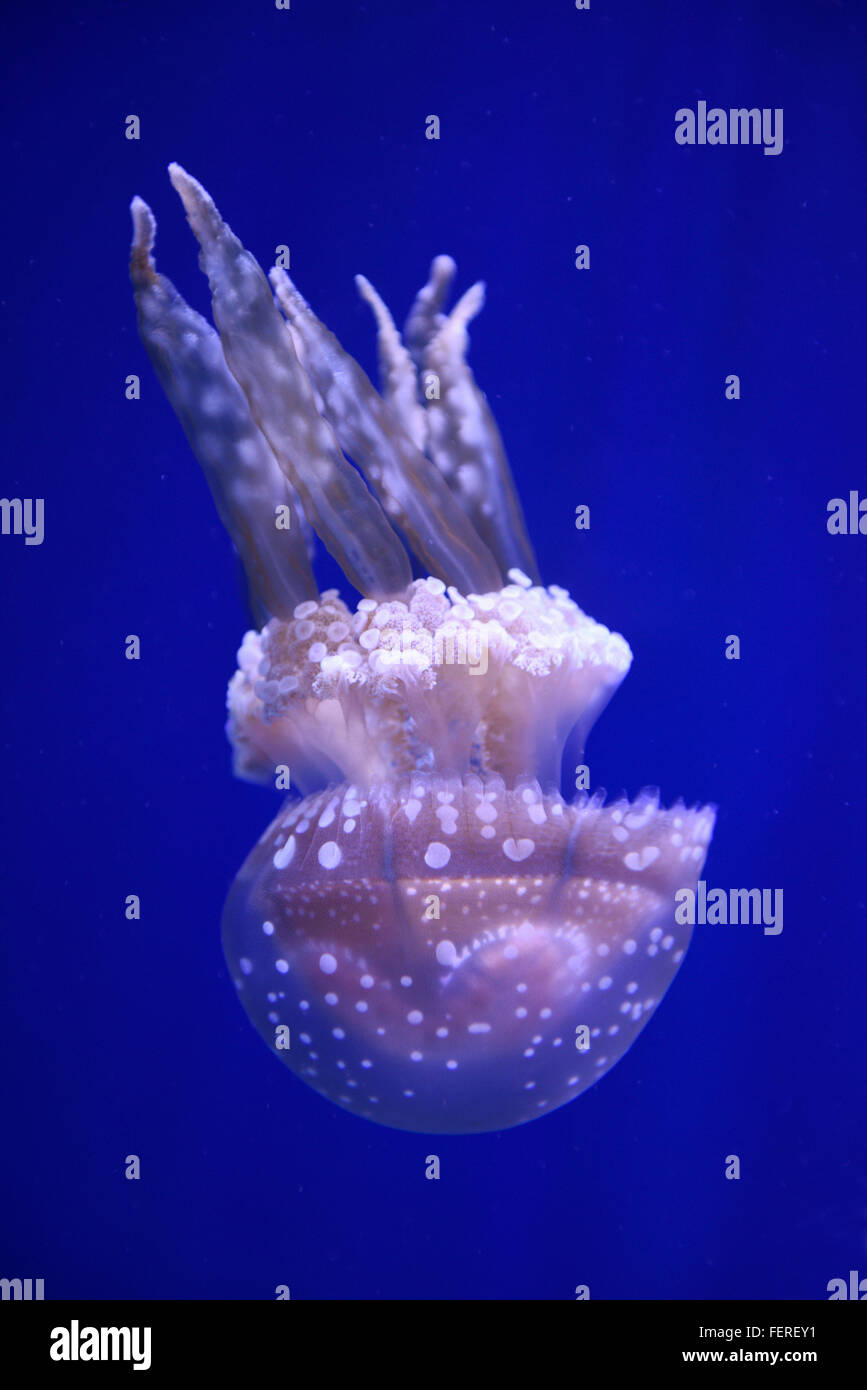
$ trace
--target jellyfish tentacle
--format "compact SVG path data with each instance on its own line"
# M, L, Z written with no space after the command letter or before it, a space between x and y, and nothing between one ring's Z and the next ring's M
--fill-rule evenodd
M208 482L220 517L242 558L254 603L271 615L287 619L297 604L318 595L300 521L300 503L252 416L242 390L225 363L219 337L209 323L188 306L169 279L157 273L152 253L157 226L150 208L138 197L131 204L134 231L130 269L137 307L140 336L161 383ZM277 529L278 508L288 509L288 529Z
M330 425L317 411L309 380L296 355L261 268L223 220L205 189L176 163L168 171L201 248L200 262L211 285L213 311L228 366L244 391L253 416L270 445L281 468L297 490L314 529L355 587L373 598L401 592L411 580L411 569L405 549L358 472L345 460Z
M360 295L371 308L377 325L377 342L379 355L380 383L382 395L397 417L406 433L417 449L424 453L427 447L428 437L427 416L418 396L418 381L415 365L401 338L388 307L369 280L364 275L357 275L354 280Z
M359 365L315 315L282 267L271 269L270 281L295 337L300 341L302 358L342 448L354 460L381 499L390 518L400 527L426 571L464 590L487 591L501 588L502 578L495 561L435 465L415 447L388 406Z
M538 582L538 568L499 431L484 394L479 390L465 357L468 345L467 323L479 313L484 303L484 286L480 282L467 290L434 334L425 351L424 366L439 378L439 396L427 401L431 455L449 481L504 573L516 567Z

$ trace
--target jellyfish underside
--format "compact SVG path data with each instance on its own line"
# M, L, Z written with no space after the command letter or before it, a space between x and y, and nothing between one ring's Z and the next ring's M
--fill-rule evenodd
M466 361L467 325L482 305L483 288L475 285L445 313L455 263L437 256L401 335L369 281L356 281L377 322L382 395L313 313L282 268L265 277L197 182L174 164L169 172L201 248L200 262L210 281L215 331L154 268L154 216L135 198L131 269L142 339L212 489L216 505L244 563L259 630L245 634L228 692L228 726L237 776L272 784L288 766L295 789L249 856L230 890L223 918L223 948L243 1006L274 1054L314 1089L354 1114L407 1131L467 1133L508 1128L552 1111L595 1083L622 1056L655 1009L684 957L691 928L674 920L674 892L697 883L714 825L711 808L663 807L652 792L605 806L600 795L565 802L557 790L565 739L576 726L583 739L630 667L626 640L585 615L562 588L542 587L499 432ZM315 585L308 546L311 527L363 598L353 607Z

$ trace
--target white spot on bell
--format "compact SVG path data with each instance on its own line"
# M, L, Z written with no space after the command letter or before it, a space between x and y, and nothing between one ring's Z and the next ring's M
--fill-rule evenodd
M295 836L291 835L284 846L276 852L273 858L273 864L276 869L283 869L289 865L294 857L296 849L296 843Z
M437 945L435 952L438 963L443 966L450 967L457 964L457 953L453 942L446 940L442 940Z
M638 872L652 864L660 855L660 848L648 845L639 852L632 851L624 856L623 862L628 869Z
M318 852L318 862L324 868L329 870L338 866L342 859L342 852L338 844L334 841L328 841L321 846Z
M535 842L527 838L517 839L510 837L503 842L503 851L507 858L514 862L521 862L532 854L535 848Z

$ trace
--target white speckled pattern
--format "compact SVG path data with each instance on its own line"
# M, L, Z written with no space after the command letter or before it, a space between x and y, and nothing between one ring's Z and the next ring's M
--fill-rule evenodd
M223 930L225 950L245 1009L280 1059L321 1093L356 1113L405 1130L470 1132L520 1124L571 1099L599 1079L623 1055L657 1006L683 958L692 929L674 924L674 891L698 880L713 825L711 810L660 809L653 794L605 807L592 799L570 806L524 779L511 788L492 775L448 779L419 774L404 783L365 791L345 785L285 807L247 862L227 904ZM290 1026L291 1048L274 1047L279 1025ZM589 1048L576 1050L576 1027L589 1028Z

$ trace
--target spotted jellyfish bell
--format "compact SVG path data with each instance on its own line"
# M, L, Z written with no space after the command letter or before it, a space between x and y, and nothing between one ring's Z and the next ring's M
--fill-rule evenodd
M143 340L211 486L219 511L244 561L261 630L246 633L227 696L236 774L273 785L276 768L287 765L304 799L287 802L247 859L229 894L223 921L224 951L244 1008L274 1053L315 1090L355 1114L410 1131L468 1133L516 1126L558 1107L597 1081L625 1053L660 1001L684 956L691 930L674 919L674 892L696 885L714 826L711 808L661 807L654 793L605 806L597 796L566 804L557 791L564 741L576 724L583 738L627 672L632 658L625 640L586 616L561 588L541 586L499 432L466 362L467 324L482 305L479 285L444 312L455 263L438 256L409 316L404 342L373 286L359 276L358 287L377 319L383 396L314 315L283 270L271 271L272 289L200 185L175 164L169 170L200 246L218 332L190 309L152 263L155 223L144 202L134 199L132 273ZM334 591L318 594L304 539L310 525L364 598L352 609ZM428 577L414 581L400 532ZM295 524L279 531L273 521L288 508Z

